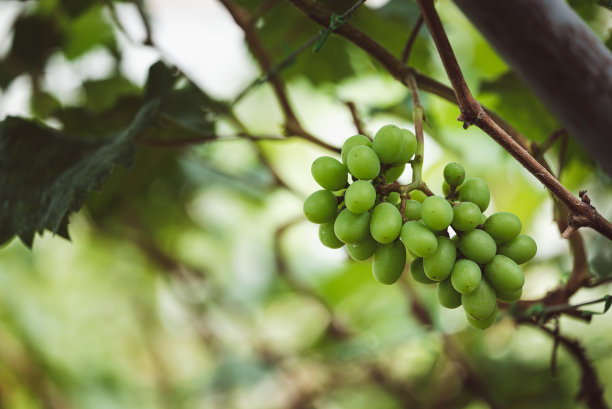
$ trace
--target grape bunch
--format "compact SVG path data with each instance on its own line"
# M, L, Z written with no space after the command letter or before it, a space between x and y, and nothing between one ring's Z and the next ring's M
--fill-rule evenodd
M387 124L378 131L372 141L364 135L356 135L346 139L341 152L341 162L329 156L320 157L313 162L311 169L313 178L323 189L314 192L305 200L303 210L308 220L319 225L319 239L326 247L339 248L345 246L351 258L362 262L373 256L372 271L376 280L384 284L394 284L400 277L410 256L410 274L415 281L424 284L437 284L436 292L439 303L446 308L457 308L463 305L469 323L477 329L487 329L497 319L498 301L515 302L522 296L524 275L519 265L534 257L537 249L535 240L521 233L522 224L517 216L508 212L498 212L487 217L483 212L488 208L490 200L489 187L484 180L476 177L466 178L464 167L457 163L449 163L444 169L443 189L445 197L426 194L396 181L415 154L417 147L416 137L408 130Z

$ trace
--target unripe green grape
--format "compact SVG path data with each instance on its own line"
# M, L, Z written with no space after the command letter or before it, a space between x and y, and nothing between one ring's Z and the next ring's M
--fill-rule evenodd
M401 197L399 193L397 192L391 192L388 194L387 201L395 206L399 209L401 205Z
M357 243L365 239L369 234L370 213L366 212L359 214L352 213L348 209L344 209L337 215L334 225L334 231L338 239L345 243L350 244Z
M443 181L442 184L442 191L444 196L447 197L451 195L451 189L447 182L445 181Z
M417 201L421 203L428 197L425 193L419 190L415 190L411 192L410 193L410 198Z
M374 208L370 221L370 231L373 238L380 243L386 244L395 240L399 235L402 228L402 219L399 210L393 205L387 202L382 202Z
M390 164L397 163L400 154L404 136L402 130L398 127L394 125L384 125L375 135L372 144L372 148L377 155L381 163Z
M482 278L480 266L471 260L467 259L457 260L451 272L451 282L456 291L462 294L468 294L476 290L478 287Z
M375 152L370 148L364 145L359 145L351 149L352 150L348 153L347 162L348 171L357 179L371 180L377 177L380 171L380 162Z
M373 274L376 280L383 284L392 284L398 280L404 270L406 262L406 249L402 243L398 241L397 241L379 246L375 252L372 265Z
M498 249L498 253L506 256L512 259L518 264L522 264L532 259L535 255L537 251L537 245L533 238L527 235L521 234L511 242L500 245Z
M496 322L498 313L498 306L499 305L495 304L493 309L488 316L484 317L483 319L477 320L468 314L466 316L468 321L473 327L477 329L484 330L490 327Z
M461 294L455 290L455 289L452 285L450 278L448 278L438 283L437 292L436 290L438 300L441 305L446 308L451 309L458 308L461 304Z
M510 242L518 236L521 230L522 226L520 219L515 214L508 212L498 212L489 216L483 225L483 230L489 234L497 243L505 243Z
M500 291L504 293L508 293L516 291L522 288L525 280L524 274L520 267L511 259L503 255L496 255L484 268L484 275L496 291Z
M462 165L455 162L451 162L446 165L443 172L444 179L449 186L457 187L462 184L465 178L465 171Z
M402 135L402 141L399 155L397 161L403 164L409 162L414 155L416 150L417 144L416 136L410 131L406 129L401 129Z
M510 303L518 301L522 295L523 288L520 289L512 292L504 292L496 290L496 294L498 299L503 302Z
M405 164L400 165L389 168L385 173L384 171L385 182L390 183L398 179L403 173L405 169Z
M480 224L482 213L479 207L475 204L471 202L460 202L459 204L453 207L453 220L451 224L454 229L465 232L475 229Z
M491 261L495 255L497 249L494 239L487 233L477 228L466 233L460 238L458 247L464 256L480 264L485 264Z
M497 304L495 291L484 278L480 283L476 290L475 290L469 294L462 294L462 305L467 314L476 320L481 320L489 316L489 315L494 309Z
M337 198L330 191L324 190L319 190L314 192L305 199L303 206L303 211L307 219L312 222L319 224L331 220L336 216L338 207Z
M487 217L484 213L481 213L480 221L479 225L483 225L486 221Z
M438 245L438 242L435 235L424 225L416 221L408 221L402 226L401 233L401 239L407 249L417 256L421 257L428 256L434 253Z
M423 267L423 258L420 257L413 260L410 265L410 273L413 279L418 282L424 284L433 284L438 282L428 278L425 274Z
M342 163L347 167L347 161L348 155L351 149L357 146L362 145L366 146L371 148L372 144L369 138L363 135L358 134L350 137L345 141L342 147L341 153Z
M437 196L429 196L422 204L421 216L424 223L434 231L440 231L446 229L451 223L453 219L453 209L449 202L445 198Z
M358 261L362 261L366 260L372 256L376 250L378 246L378 242L369 235L366 238L356 243L346 245L347 250L350 257Z
M456 247L449 238L442 236L437 236L437 248L431 255L423 257L423 265L425 273L430 280L441 281L447 278L450 274L455 263L456 257Z
M312 175L316 182L322 187L327 190L334 191L342 189L347 185L348 173L346 168L340 161L328 156L323 156L318 158L312 163L311 170Z
M460 200L466 202L473 202L484 212L490 204L490 193L488 185L484 180L474 177L464 182L458 191Z
M404 217L408 220L417 220L421 218L422 203L412 199L408 199L405 206Z
M357 214L362 213L370 209L374 205L376 198L376 190L370 181L364 180L357 180L350 185L346 191L345 196L345 205L350 211Z
M335 234L334 229L334 220L330 220L319 225L319 238L322 244L330 248L335 249L340 248L345 244L339 240Z

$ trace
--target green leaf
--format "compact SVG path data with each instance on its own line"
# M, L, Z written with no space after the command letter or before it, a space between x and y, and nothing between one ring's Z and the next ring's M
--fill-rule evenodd
M0 244L5 243L16 235L27 245L31 246L36 232L42 233L46 229L56 234L67 236L67 217L70 211L78 211L91 189L100 189L116 165L131 167L135 153L134 135L150 122L150 109L141 111L131 127L116 136L99 140L85 139L64 133L21 118L9 117L0 123L0 184L2 188L0 195Z
M92 7L75 19L64 22L63 29L65 41L62 47L63 52L67 59L73 60L83 55L97 46L115 47L115 39L112 27L105 17L103 6L99 5L95 7Z

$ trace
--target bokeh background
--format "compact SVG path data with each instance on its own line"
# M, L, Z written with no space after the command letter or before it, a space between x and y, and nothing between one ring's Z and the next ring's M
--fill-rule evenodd
M103 190L91 194L84 209L70 217L70 241L47 234L37 237L31 250L17 239L0 249L0 408L67 408L288 408L556 408L583 407L575 400L581 377L575 361L560 348L555 376L551 372L552 338L532 326L516 325L510 313L485 332L470 329L461 310L445 310L436 303L434 291L405 278L389 287L373 280L370 262L353 262L343 250L331 250L318 243L317 228L302 217L301 202L316 187L309 168L316 156L334 154L297 137L258 141L238 136L245 129L252 135L283 136L283 118L269 84L253 87L232 109L232 117L203 107L217 140L188 147L152 147L141 143L133 169L116 168ZM87 1L0 1L0 116L30 116L55 128L99 135L130 120L122 117L141 97L150 66L159 60L175 65L214 101L230 102L261 75L239 28L221 3L211 0ZM566 280L571 269L572 257L553 220L553 201L541 185L479 129L461 129L457 107L432 95L420 93L430 127L426 127L424 179L436 193L441 193L442 169L450 160L464 164L468 173L488 180L493 202L487 213L511 210L523 220L523 231L536 239L540 252L527 266L523 299L536 299ZM332 35L317 54L308 49L283 74L294 109L305 128L323 141L338 147L356 131L346 101L353 102L370 135L387 122L411 128L412 107L409 93L366 54L347 41ZM560 127L453 5L452 1L440 0L437 5L467 79L479 100L495 110L531 140L540 142ZM419 13L415 2L368 0L351 22L399 56ZM279 1L257 19L261 37L276 62L282 59L320 29L284 1ZM580 340L604 384L606 400L612 403L611 315L596 315L590 323L561 318L562 333ZM570 137L560 179L572 193L585 188L599 211L612 218L611 182ZM411 65L446 84L444 72L425 28L421 30L411 57ZM611 243L591 231L584 231L590 267L598 277L608 277L612 266ZM570 2L604 42L609 41L610 11L587 2ZM593 300L610 292L609 285L578 292L573 302ZM34 15L39 27L18 35L15 29ZM146 11L154 45L143 45L147 34L140 10ZM350 0L323 2L340 13L351 5ZM559 147L555 144L546 158L559 169ZM264 2L241 0L236 2L252 12ZM422 325L422 314L432 318L431 326ZM16 38L25 38L31 47L20 47Z

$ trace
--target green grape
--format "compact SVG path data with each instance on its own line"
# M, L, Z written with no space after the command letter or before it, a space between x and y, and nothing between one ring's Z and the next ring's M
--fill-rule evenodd
M352 259L359 261L363 261L366 260L372 256L378 247L378 243L369 234L366 238L356 243L346 245L348 253Z
M330 220L319 225L319 238L322 244L330 248L335 249L340 248L345 244L339 240L336 235L334 231L334 220Z
M512 259L503 255L496 255L491 262L485 265L484 270L484 275L496 291L500 291L506 293L514 292L522 288L525 278L522 270Z
M440 231L446 229L451 223L453 219L453 209L449 202L445 198L437 196L429 196L422 204L421 216L424 223L430 228L435 231Z
M376 198L376 190L370 181L364 180L357 180L350 185L346 191L345 196L345 205L350 211L357 214L362 213L370 209L374 205Z
M401 129L394 125L384 125L375 135L372 144L372 148L377 155L381 163L390 164L398 163L398 159L401 153L402 145L404 141L404 135Z
M481 320L487 317L494 309L497 304L495 291L484 278L480 283L476 290L475 290L469 294L462 294L462 305L467 314L476 320Z
M473 327L477 329L484 330L491 326L495 323L497 319L498 309L498 305L494 303L494 307L490 314L482 319L478 320L475 319L467 313L466 316L468 321Z
M419 190L415 190L410 193L411 200L412 199L413 199L421 203L428 197L426 194Z
M431 255L423 257L423 265L425 273L430 280L441 281L447 278L450 274L455 263L456 255L456 247L449 238L442 236L437 236L437 248Z
M495 255L497 248L495 242L488 233L478 229L474 229L466 233L460 238L458 247L464 256L480 264L485 264L491 261Z
M465 178L465 171L462 165L452 162L446 165L443 171L444 179L449 186L457 187L462 184Z
M405 206L404 217L408 220L417 220L421 218L422 203L412 199L408 199Z
M312 163L311 170L312 175L316 182L322 187L327 190L334 191L342 189L347 185L348 173L346 168L340 161L328 156L323 156L318 158Z
M334 231L338 239L345 243L350 244L357 243L365 239L369 234L370 213L366 212L359 214L352 213L347 209L343 209L338 215L334 224Z
M375 152L370 148L364 145L360 145L351 149L347 158L347 165L348 169L353 176L358 179L371 180L377 177L380 171L380 162Z
M457 260L451 272L451 278L452 284L455 290L462 294L469 294L478 288L482 277L480 266L471 260L467 259Z
M537 245L533 238L527 235L521 234L511 242L500 245L498 251L499 254L504 255L512 259L518 264L522 264L532 259L535 255L537 251Z
M468 180L463 183L458 191L460 200L466 202L473 202L484 212L487 208L490 202L490 193L488 185L484 180L475 177Z
M410 265L410 273L413 279L418 282L424 284L433 284L438 282L428 278L425 274L423 267L423 258L420 257L413 260Z
M401 129L402 135L402 141L399 155L397 161L403 164L409 162L415 153L417 144L416 136L410 131L406 129Z
M307 197L304 202L303 207L303 211L307 219L312 222L320 224L321 223L332 220L337 214L337 205L338 207L337 198L332 193L326 190L318 190Z
M445 181L443 181L442 184L442 190L443 194L445 197L449 197L451 194L451 189L447 182Z
M465 232L475 229L481 222L481 217L482 213L477 205L471 202L461 202L453 207L453 220L451 224L454 229Z
M483 230L489 234L497 243L506 243L515 239L520 233L522 226L520 219L512 213L506 212L498 212L489 216L483 225Z
M487 217L484 213L481 213L480 220L480 221L479 225L483 225L486 221Z
M403 173L405 169L405 164L400 165L389 168L384 174L386 183L390 183L398 179Z
M504 292L496 290L496 293L497 297L500 301L510 303L518 301L522 295L522 287L521 289L511 292Z
M460 293L456 291L451 282L450 277L438 283L437 292L436 290L438 300L440 304L444 307L449 309L453 309L459 307L462 301Z
M395 206L399 209L401 205L401 197L399 193L397 192L391 192L388 194L387 201Z
M392 284L398 280L404 270L406 262L406 249L402 243L397 241L391 243L382 245L375 250L372 266L373 274L376 280L383 284Z
M393 205L387 202L382 202L374 208L370 221L370 229L372 237L377 241L384 244L394 241L399 235L402 228L402 219L399 210Z
M438 245L436 237L426 226L416 221L408 221L402 226L401 233L401 239L409 251L410 251L417 256L421 257L428 256L434 253Z
M342 163L347 167L347 160L350 150L356 146L363 145L371 148L372 144L369 138L363 135L358 134L350 137L345 141L342 147L341 153Z

